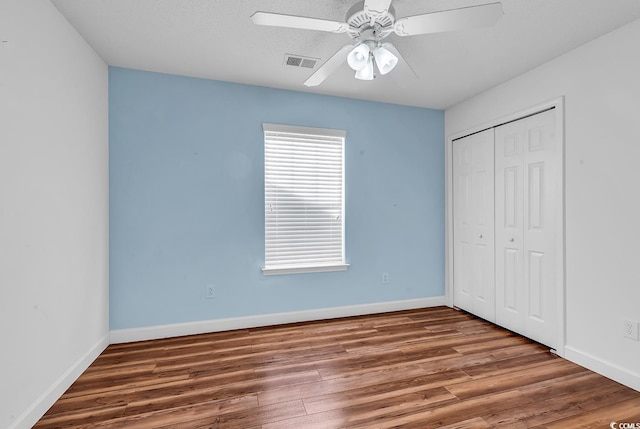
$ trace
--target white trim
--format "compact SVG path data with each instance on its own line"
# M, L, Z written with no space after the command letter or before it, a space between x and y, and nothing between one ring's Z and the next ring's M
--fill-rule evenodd
M450 136L445 139L445 221L445 296L449 307L453 308L453 268L454 252L453 245L454 241L453 234L453 185L452 181L453 167L452 144L454 138Z
M110 342L113 344L156 339L221 331L300 322L380 313L403 310L431 307L447 305L444 295L439 297L423 298L406 300L319 309L307 310L283 313L279 313L192 322L116 330L112 330L110 334Z
M325 272L346 271L350 264L334 264L336 265L315 266L293 267L286 267L270 268L268 267L262 268L263 275L277 275L288 274L311 273Z
M629 369L617 365L609 361L597 357L568 345L565 348L565 358L570 361L613 380L640 392L640 374Z
M566 200L565 195L566 185L565 162L565 140L564 97L560 97L552 101L555 109L556 121L556 134L559 144L558 177L560 177L559 195L557 197L560 209L556 213L556 226L558 233L556 239L556 284L560 286L557 289L557 306L559 325L557 341L557 346L556 353L561 356L565 356L567 318L566 320L566 274L565 270L566 264L566 231L565 226Z
M19 416L13 422L7 429L25 429L32 428L47 411L78 378L109 345L109 333L102 338L86 353L73 364L43 393Z
M558 198L560 208L557 212L558 233L556 247L556 281L558 286L558 297L557 301L559 326L556 353L563 357L566 340L566 305L565 301L566 291L565 257L565 172L564 98L562 96L487 122L448 136L445 141L445 186L446 210L445 225L446 229L445 240L445 295L448 307L453 307L453 245L453 212L452 189L452 144L453 140L529 116L553 108L556 115L556 135L560 146L558 163L559 175L561 179L560 194Z
M344 130L321 128L306 127L281 124L263 123L263 131L287 133L304 134L310 134L326 136L346 138L346 131Z
M498 118L453 134L447 137L447 143L450 144L454 140L482 131L486 129L496 127L511 122L554 108L563 107L564 96L561 96L541 103Z

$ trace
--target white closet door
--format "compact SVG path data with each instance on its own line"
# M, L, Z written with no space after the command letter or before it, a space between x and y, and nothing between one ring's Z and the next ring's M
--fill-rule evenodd
M495 321L494 250L494 132L490 129L479 133L453 141L453 164L454 274L453 282L454 298L454 305L488 320Z
M561 183L555 167L558 155L555 134L555 112L550 110L510 123L495 128L495 208L496 212L495 233L496 305L496 323L551 347L555 347L558 323L557 318L555 272L555 244L556 236L555 213L555 185Z

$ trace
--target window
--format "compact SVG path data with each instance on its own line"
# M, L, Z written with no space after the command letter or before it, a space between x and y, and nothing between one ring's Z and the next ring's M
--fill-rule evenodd
M346 270L344 243L344 153L345 131L270 124L263 124L265 147L265 266L263 270L264 275L310 272Z

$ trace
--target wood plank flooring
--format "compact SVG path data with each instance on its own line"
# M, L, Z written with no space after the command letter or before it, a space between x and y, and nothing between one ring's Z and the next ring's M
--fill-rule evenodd
M640 423L640 393L553 355L544 347L468 314L445 307L432 308L314 322L232 331L109 346L39 421L34 428L172 428L181 429L228 428L251 429L412 428L608 428L611 421Z

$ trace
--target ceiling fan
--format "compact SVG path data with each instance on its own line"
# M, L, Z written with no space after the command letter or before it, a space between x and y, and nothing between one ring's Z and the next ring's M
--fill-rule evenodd
M252 21L259 25L283 27L339 33L347 33L353 40L352 44L344 46L332 56L303 83L307 86L317 86L346 61L355 72L355 78L363 80L372 80L375 76L374 64L383 76L397 65L399 57L406 63L396 48L390 43L381 41L392 33L402 37L407 36L462 30L468 28L494 25L502 15L502 5L498 2L430 13L396 19L394 9L391 5L391 0L364 0L354 5L348 12L345 22L341 22L315 18L257 11L251 17Z

